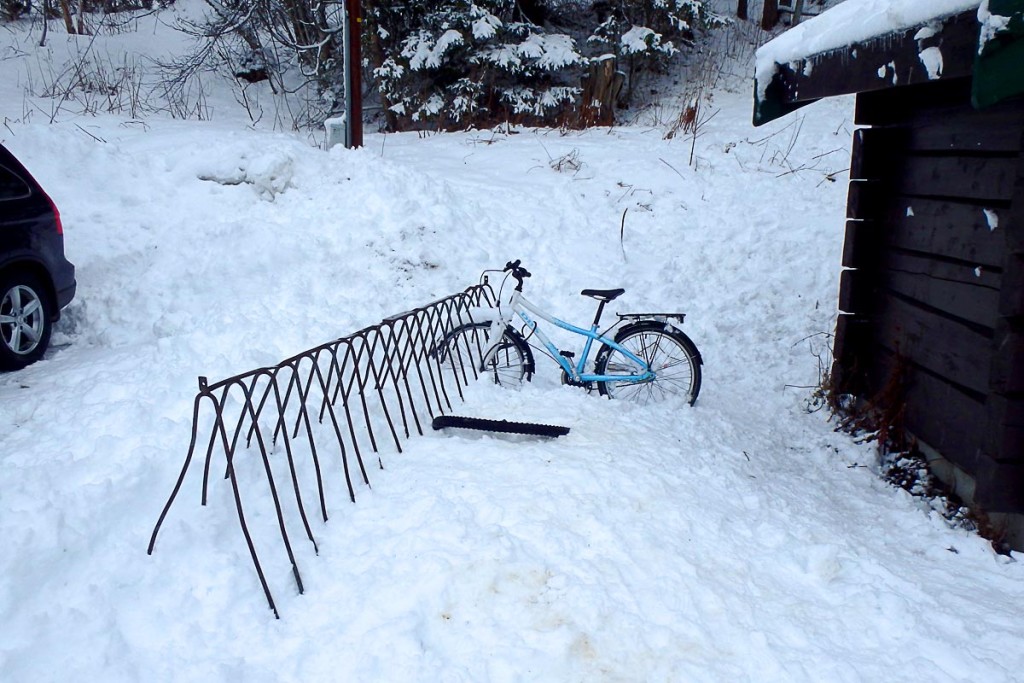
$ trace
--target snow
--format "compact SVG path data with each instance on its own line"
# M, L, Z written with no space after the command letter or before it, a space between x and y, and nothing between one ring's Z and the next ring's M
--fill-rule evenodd
M838 432L822 412L808 412L809 394L834 323L847 187L828 179L848 166L852 99L835 97L756 131L749 126L749 94L721 91L697 140L642 125L583 132L512 129L440 135L368 135L362 150L316 149L304 134L274 132L252 124L227 91L209 93L210 121L62 113L50 124L51 101L22 94L25 70L38 62L30 39L11 31L0 39L19 43L0 64L2 141L26 164L61 208L68 254L78 267L79 292L55 332L55 346L41 363L0 378L0 537L0 666L5 681L560 681L723 680L804 681L1019 680L1024 654L1019 632L1024 566L877 479L874 449ZM517 258L535 275L526 283L529 298L570 321L590 320L594 301L578 296L582 288L626 287L610 310L680 310L705 360L703 389L696 405L625 406L560 384L556 368L541 357L536 381L518 392L474 384L460 413L571 426L571 435L551 441L430 433L407 442L404 454L385 451L354 503L332 497L330 523L314 525L321 554L296 546L307 593L299 596L276 549L261 554L283 619L272 619L237 525L229 487L215 477L208 506L199 506L198 472L189 476L150 557L145 545L188 449L197 375L215 379L262 366L473 284L480 270ZM270 497L254 478L246 489L252 515L267 512ZM173 48L160 25L145 36L155 47ZM76 39L53 33L51 50L58 55ZM123 37L103 37L112 51ZM336 484L340 464L325 470Z
M537 68L545 71L556 70L570 64L579 62L582 58L576 50L571 38L562 34L551 35L531 33L521 42L517 44L501 44L484 50L482 60L499 66L506 70L515 71L523 68L523 59L533 59Z
M999 225L999 216L997 211L993 209L989 209L985 208L983 212L985 216L987 226L988 226L991 232L997 229Z
M978 8L982 4L980 0L846 0L839 5L788 30L757 50L755 72L761 96L776 71L776 65L794 62L809 56L849 46L868 39L911 28L932 20Z
M989 8L989 4L988 0L984 0L979 8L978 17L981 27L979 38L979 54L983 50L987 43L994 39L995 36L1009 27L1010 17L992 14Z
M523 56L537 60L537 66L543 70L556 70L565 66L579 62L581 57L575 48L573 41L569 36L561 34L550 35L531 33L516 49Z
M465 40L464 36L458 31L454 29L448 29L434 42L433 38L425 33L409 41L402 54L409 59L410 67L414 70L439 68L442 58L448 50L463 44Z
M943 67L943 59L941 51L939 47L934 46L923 49L918 55L920 60L925 67L929 80L933 80L938 79L941 75Z
M620 46L623 54L639 54L653 49L670 53L675 50L671 42L662 45L661 40L662 36L651 29L647 27L633 25L630 29L623 34L620 39Z
M492 14L481 9L478 9L480 16L473 21L471 28L473 36L479 40L485 40L493 37L497 34L497 30L502 27L503 24L500 19Z

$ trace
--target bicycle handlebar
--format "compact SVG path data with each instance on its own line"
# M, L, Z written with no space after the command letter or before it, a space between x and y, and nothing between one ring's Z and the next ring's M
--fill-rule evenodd
M518 282L515 290L521 292L523 285L523 280L526 278L531 277L531 273L521 266L521 259L517 259L513 262L511 261L507 262L503 270L510 273L513 278Z

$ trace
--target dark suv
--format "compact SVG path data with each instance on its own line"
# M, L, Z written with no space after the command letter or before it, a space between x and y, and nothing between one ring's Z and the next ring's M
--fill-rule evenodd
M49 343L53 323L59 319L61 309L71 301L76 289L75 268L64 256L62 227L58 210L52 201L27 171L6 148L0 145L0 370L18 369L41 358Z

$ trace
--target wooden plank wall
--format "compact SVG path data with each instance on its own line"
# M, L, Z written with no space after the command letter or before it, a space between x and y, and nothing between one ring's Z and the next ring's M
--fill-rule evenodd
M841 388L870 400L887 384L899 356L910 373L906 388L907 429L976 478L975 498L991 511L1024 512L1024 150L1024 98L976 111L969 105L970 79L960 79L858 94L856 124L872 126L855 131L837 336L835 377Z

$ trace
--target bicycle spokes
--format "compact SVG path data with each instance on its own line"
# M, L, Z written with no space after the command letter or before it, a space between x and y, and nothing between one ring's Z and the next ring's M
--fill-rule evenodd
M684 343L671 334L660 330L640 330L619 339L617 344L647 364L646 369L620 351L611 350L600 373L608 375L643 375L647 369L655 376L648 379L626 379L603 382L603 392L613 398L644 404L677 396L693 402L697 388L696 359Z

